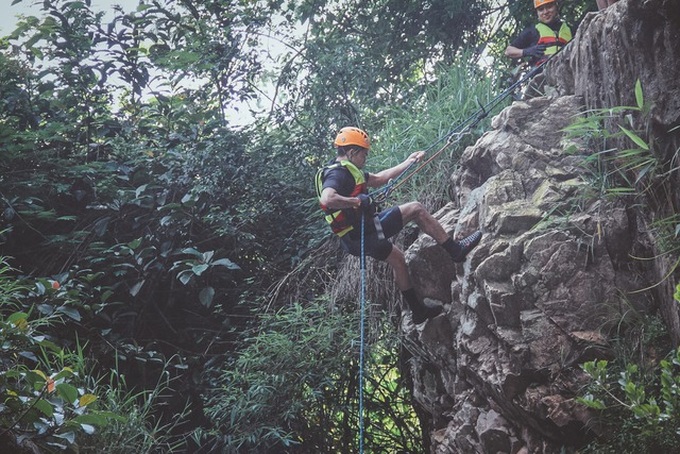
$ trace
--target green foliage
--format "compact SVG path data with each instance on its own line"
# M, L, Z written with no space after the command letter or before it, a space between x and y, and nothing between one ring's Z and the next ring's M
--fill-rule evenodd
M478 46L483 39L479 26L492 10L490 2L435 1L420 4L388 0L369 2L354 0L347 2L312 2L304 0L288 3L284 15L283 37L287 47L274 65L278 70L266 80L276 87L265 114L264 123L291 130L291 135L303 144L297 148L308 153L324 153L337 130L346 125L356 125L373 132L381 129L395 106L412 106L431 82L436 79L436 68L439 64L456 66L470 56L476 62L482 49ZM462 55L464 46L470 52Z
M636 106L623 106L586 112L565 129L568 138L580 142L570 146L566 151L572 153L583 153L585 149L594 151L585 155L585 166L591 173L593 184L589 186L598 190L600 196L628 194L646 191L659 165L658 160L650 146L642 137L644 133L638 130L637 124L638 118L632 114L645 114L649 108L644 102L641 85L639 81L635 85ZM632 143L633 147L621 149L620 145L626 143L626 138L628 144Z
M46 449L66 449L75 445L83 435L89 435L120 416L113 413L97 410L95 404L99 396L84 389L85 380L83 366L84 362L82 349L72 353L57 345L51 337L45 334L46 328L61 323L62 314L54 313L48 316L42 316L16 310L11 306L20 306L20 300L28 289L7 275L10 270L3 259L0 274L0 342L2 349L0 356L0 394L4 397L0 407L0 442L8 448L24 444L23 438ZM51 297L51 289L41 298L48 301Z
M329 311L323 303L305 306L295 305L263 316L258 330L246 341L237 358L227 363L219 374L211 374L212 388L209 393L206 413L216 425L212 432L197 431L196 436L204 447L210 440L214 449L230 452L355 452L357 448L358 417L356 403L358 372L357 318ZM377 452L387 446L409 450L417 438L413 433L415 421L410 404L404 400L404 389L400 387L391 345L388 341L381 346L371 346L366 375L367 439Z
M618 322L617 330L618 360L623 364L612 367L621 370L617 374L606 360L587 362L582 367L593 380L587 392L580 402L602 413L601 424L608 431L586 448L583 452L606 453L622 452L630 453L677 452L680 448L680 434L676 431L680 420L680 387L680 348L653 368L644 359L646 350L659 348L654 339L649 339L658 329L630 307ZM595 198L629 196L641 201L645 211L666 205L657 198L672 186L669 169L674 163L662 161L654 143L654 138L644 126L649 120L649 106L645 101L641 84L637 81L634 88L635 105L587 112L567 128L567 133L581 144L572 146L570 151L586 154L585 167L591 170L594 193L582 194L586 198ZM671 212L667 217L654 220L651 224L658 249L662 254L676 254L680 247L677 230L677 214ZM664 279L670 277L680 264L677 259ZM653 212L658 218L667 208ZM629 332L625 333L627 323Z
M33 365L12 380L23 412L51 380L61 380L52 412L71 416L79 411L111 413L109 423L83 441L81 424L73 449L94 452L99 445L113 452L181 451L184 433L201 424L211 428L194 437L220 448L331 452L356 452L357 408L356 317L332 313L315 304L285 307L258 320L265 294L297 265L307 266L291 301L312 301L330 280L332 265L306 259L323 238L311 217L311 177L338 127L351 123L367 128L378 140L373 164L380 166L432 143L493 94L493 79L475 65L484 43L486 21L495 11L489 2L436 1L421 5L389 0L374 2L243 2L239 1L143 2L135 11L112 10L108 24L89 1L45 0L40 17L26 17L1 44L0 65L0 202L2 213L0 253L12 256L16 267L40 278L4 305L13 342L21 341L23 321L55 345L72 345L82 338L98 360L85 375L83 350L45 349L38 337L25 340L20 349L53 366ZM368 447L373 451L417 451L417 424L395 361L396 341L383 333L374 334L378 341L370 346L366 380ZM445 159L416 177L408 195L436 208L445 198L445 180L455 159ZM252 100L261 80L271 81L275 91L267 107L257 106L264 114L255 125L238 131L230 127L226 114L241 100ZM277 57L280 70L265 71L263 37L282 29L287 52ZM207 422L185 410L185 392L200 409L202 393L208 397ZM90 386L96 402L74 405L72 390ZM617 133L637 144L637 129L625 124ZM46 404L38 403L26 414L48 420ZM430 195L423 192L433 178L443 183ZM474 136L474 130L449 157L453 158ZM8 366L37 360L18 355ZM112 379L104 386L95 377L110 374ZM209 390L205 394L201 374L208 379Z
M407 106L393 105L387 112L388 119L382 128L376 131L373 151L369 156L368 166L372 169L380 169L390 167L401 162L411 153L418 150L426 150L426 159L440 153L432 162L415 173L406 190L395 191L395 197L407 197L411 200L419 200L431 210L440 209L449 199L449 179L464 149L475 142L489 124L490 118L501 109L497 107L471 129L458 127L470 118L482 112L481 107L489 105L499 93L498 82L493 76L482 71L468 55L464 53L461 63L451 66L437 66L437 79L425 88L424 93L412 104ZM461 134L452 135L452 145L441 140L454 130ZM510 100L503 100L499 106L507 105Z
M642 86L638 79L633 90L634 106L623 106L586 112L565 129L567 134L574 142L566 152L584 154L584 167L590 174L590 184L583 187L584 191L579 195L585 200L625 197L635 201L643 212L650 217L658 253L669 256L671 266L663 280L672 275L680 265L680 258L677 253L680 249L680 231L677 210L668 200L672 200L675 189L674 175L678 168L675 156L664 156L650 127L650 104L645 101Z
M578 401L601 414L597 424L604 428L604 433L584 449L583 453L637 453L676 452L680 447L680 433L677 428L680 424L680 348L677 348L655 366L650 368L647 364L638 364L627 361L623 367L611 364L605 360L596 360L583 363L582 368L591 378L590 384ZM675 300L680 303L680 284L676 286Z
M610 452L639 453L676 452L680 447L680 434L676 431L680 421L680 349L676 349L670 356L659 363L659 368L654 378L641 374L637 364L628 364L618 377L610 372L607 361L603 360L587 362L583 365L583 369L593 380L586 395L578 400L590 408L603 412L604 425L609 427L610 435L601 441L596 441L585 452Z
M227 364L222 373L212 378L213 387L209 397L206 412L217 427L218 444L230 451L247 449L264 452L277 446L286 447L299 443L304 432L293 431L293 426L299 424L305 411L334 386L333 376L342 368L346 368L350 360L350 350L353 334L346 316L327 312L321 304L307 308L297 305L262 317L259 329L247 340L237 359Z
M178 412L163 418L159 417L158 409L167 406L166 398L172 390L170 375L167 370L162 373L154 387L147 391L136 392L130 391L125 377L114 370L110 373L108 381L96 380L92 374L88 377L91 383L99 392L98 407L112 414L121 416L110 420L106 426L100 428L79 446L79 452L96 454L157 453L187 452L187 442L181 437L174 436L177 432L181 432L181 426L187 417L188 408L180 408ZM164 367L170 367L169 363Z

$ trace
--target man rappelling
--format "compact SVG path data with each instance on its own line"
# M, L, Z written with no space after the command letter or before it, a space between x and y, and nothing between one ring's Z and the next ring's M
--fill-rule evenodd
M430 236L449 253L454 262L463 262L467 254L481 241L482 235L478 230L460 241L453 241L439 223L420 202L415 201L396 206L378 212L367 189L380 187L397 177L414 163L420 161L424 155L423 151L414 152L400 164L376 173L370 173L363 170L370 148L369 136L362 130L355 127L343 127L333 142L338 154L316 175L316 188L321 207L332 230L339 238L344 250L353 256L361 256L362 246L365 254L389 264L393 271L396 284L412 313L413 322L418 324L439 314L442 309L438 306L427 306L417 296L412 284L403 252L388 240L399 233L408 222L414 221L421 230ZM362 218L364 223L362 236Z

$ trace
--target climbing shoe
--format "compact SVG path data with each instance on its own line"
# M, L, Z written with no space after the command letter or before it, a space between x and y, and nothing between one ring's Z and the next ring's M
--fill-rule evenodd
M478 245L482 237L481 231L477 231L459 241L451 241L454 247L448 246L445 242L444 246L450 254L454 262L464 262L467 255L472 249Z
M419 324L423 322L428 319L433 318L442 313L443 309L442 306L433 306L427 305L423 302L420 302L419 304L411 306L412 316L412 320L415 325Z

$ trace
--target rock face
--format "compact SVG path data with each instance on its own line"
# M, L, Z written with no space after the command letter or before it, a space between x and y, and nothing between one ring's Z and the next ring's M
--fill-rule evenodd
M458 238L480 227L486 236L464 263L453 266L444 251L422 234L406 252L412 276L421 296L444 304L446 312L416 328L407 317L402 326L408 342L417 352L410 360L415 399L430 418L424 421L430 435L431 453L572 453L599 429L590 425L592 414L574 400L587 380L579 366L590 359L611 357L608 335L629 307L646 312L669 302L664 291L635 292L659 282L659 265L633 258L654 256L654 246L647 237L645 216L623 198L604 197L594 184L585 157L593 151L567 138L562 129L583 112L588 96L601 106L612 102L610 90L591 87L584 81L597 79L577 72L596 66L592 59L632 60L621 50L599 57L591 50L588 57L579 56L587 46L583 41L552 68L573 66L555 98L542 97L514 103L493 119L492 128L462 154L459 170L451 177L457 197L437 215L446 229ZM576 39L631 33L624 26L642 30L650 25L620 18L629 11L626 0L621 0L615 9L587 18ZM679 120L678 94L659 107L658 125ZM659 77L678 88L678 40L672 40L674 63ZM675 30L655 30L658 37L678 34L676 10ZM642 5L669 5L678 2L648 1ZM663 317L671 325L678 308ZM656 20L660 16L650 13L639 20Z
M635 105L634 87L637 80L643 88L649 115L633 117L640 128L649 130L656 138L655 151L658 162L669 163L668 169L677 167L680 142L680 70L680 2L676 0L620 0L601 14L588 14L580 25L576 38L546 70L546 78L561 94L574 94L582 96L587 109ZM673 282L666 280L656 288L661 311L675 345L680 344L680 318L672 295L674 291ZM656 213L656 219L664 219L674 215L680 208L680 172L669 172L663 191L669 193L662 205L650 200L645 201ZM674 263L664 257L654 262L660 280L673 271ZM641 230L653 231L649 217L641 219ZM625 149L625 142L615 141L614 145ZM661 255L661 251L655 251L655 255Z
M652 115L654 123L667 126L677 124L680 110L680 81L678 70L680 58L680 2L676 0L621 0L600 13L589 13L579 25L577 36L572 43L565 47L559 58L546 72L547 79L562 93L569 93L583 96L585 105L589 108L635 105L633 86L639 78L648 98L654 100Z

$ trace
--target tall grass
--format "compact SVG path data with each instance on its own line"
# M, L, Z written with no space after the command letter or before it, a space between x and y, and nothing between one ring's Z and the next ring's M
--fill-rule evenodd
M426 159L441 149L447 142L440 140L453 131L461 131L459 127L470 117L479 113L482 106L488 105L502 90L495 74L490 74L463 56L457 66L438 68L438 78L430 84L417 102L406 106L392 106L387 111L383 129L373 132L373 148L366 167L372 172L398 164L415 151L427 150ZM464 149L473 143L487 129L491 117L499 111L501 106L507 105L512 101L509 97L474 128L453 143L393 194L390 202L397 203L418 200L431 210L436 210L448 202L450 178Z
M125 454L180 453L187 452L187 438L181 435L180 422L187 420L188 408L181 409L179 413L163 414L165 394L171 392L172 380L166 367L160 375L155 387L151 390L139 391L130 391L125 378L116 369L112 369L107 379L95 379L94 375L88 376L91 386L99 391L100 398L97 406L102 410L120 416L112 419L108 424L83 441L79 448L81 453L106 454Z

